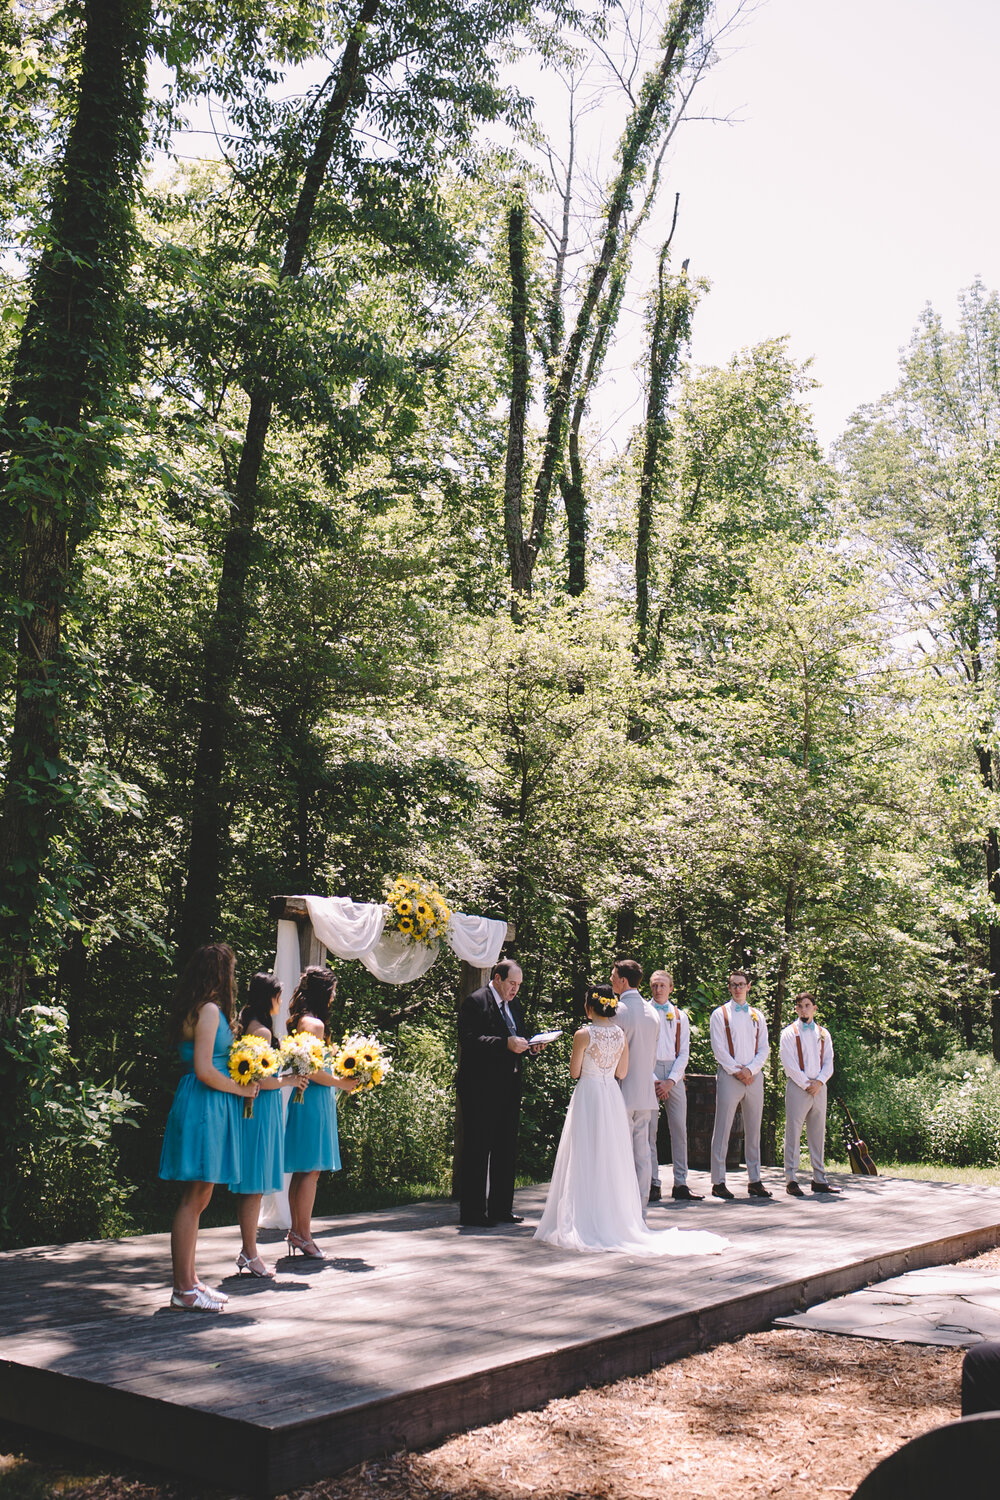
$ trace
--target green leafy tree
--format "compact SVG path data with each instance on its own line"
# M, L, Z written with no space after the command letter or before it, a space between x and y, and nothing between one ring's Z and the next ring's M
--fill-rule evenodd
M949 332L933 309L927 308L903 357L898 385L891 393L857 413L840 443L840 457L849 479L860 526L878 550L913 664L947 685L956 713L963 721L985 794L982 832L987 900L982 907L986 929L994 1056L1000 1058L1000 840L997 720L998 694L997 649L1000 614L1000 476L996 437L1000 427L1000 300L977 282L960 297L958 328Z

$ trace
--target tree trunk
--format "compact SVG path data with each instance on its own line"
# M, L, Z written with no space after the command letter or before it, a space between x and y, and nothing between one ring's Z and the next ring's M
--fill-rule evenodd
M630 901L626 900L619 906L616 916L615 951L618 957L630 957L630 949L635 937L636 917L634 906Z
M510 329L511 388L504 484L504 522L512 588L517 595L530 596L532 571L524 541L522 512L524 476L525 428L530 389L530 364L527 336L528 298L526 260L526 211L523 197L516 197L508 211L508 250L511 284Z
M597 319L597 325L584 374L574 404L567 444L569 475L561 471L559 480L567 517L567 591L571 597L581 597L586 587L586 569L588 524L583 465L580 455L580 431L590 392L599 373L613 330L617 323L625 288L624 270L620 267L612 277Z
M582 1015L582 1004L587 984L592 978L591 969L592 965L589 920L589 910L586 896L580 892L573 895L570 904L570 920L572 936L570 954L571 1006Z
M782 942L776 982L768 1024L770 1047L769 1069L771 1085L765 1107L762 1137L763 1160L770 1166L777 1162L777 1122L782 1092L780 1084L782 1074L778 1046L785 1005L792 943L796 922L798 901L797 876L798 862L787 885L783 917Z
M986 863L988 892L994 908L998 910L998 920L990 921L988 930L989 950L989 980L991 1008L992 1051L994 1059L1000 1061L1000 841L996 827L987 831L986 846Z
M660 480L663 452L667 436L666 408L672 380L678 365L681 341L689 331L690 303L683 285L689 262L683 261L681 286L675 296L664 280L670 242L669 238L661 250L658 267L657 296L650 341L648 388L638 506L635 573L637 636L641 654L646 649L649 620L650 553L656 493Z
M74 114L61 164L56 171L46 245L33 274L32 296L14 366L0 437L4 539L18 566L6 569L18 620L14 720L0 815L0 1013L16 1014L25 1001L41 875L61 812L70 796L62 762L60 720L67 699L69 666L62 654L62 618L70 598L72 561L77 547L95 524L113 439L103 421L117 393L122 363L122 304L132 245L132 211L144 138L145 62L151 20L148 0L84 0L83 43Z
M683 66L687 46L702 25L710 8L710 0L681 0L673 12L663 40L663 53L659 66L645 77L638 101L627 122L619 149L620 170L613 184L605 214L600 249L585 286L575 324L564 349L559 369L551 388L543 450L533 492L531 523L525 546L525 563L521 570L521 593L530 593L531 574L546 534L552 489L561 470L567 422L584 348L595 337L594 324L608 280L621 250L624 225L633 194L647 167L650 152L666 116L666 107L677 74Z
M231 524L224 543L222 569L215 610L204 652L186 881L177 937L179 963L216 932L229 817L224 780L226 750L232 726L234 680L246 633L247 585L255 543L260 477L274 403L266 378L259 378L250 394L250 409L235 485ZM335 84L327 104L290 221L280 279L297 278L301 274L320 190L348 115L358 95L362 43L366 31L378 12L379 0L366 0L345 44ZM266 351L259 368L267 369Z
M997 828L989 828L984 840L987 892L993 910L997 912L997 918L988 923L988 959L992 1052L994 1059L1000 1061L1000 835ZM992 751L977 745L976 750L982 782L987 791L995 790L995 772ZM981 674L979 659L974 657L974 682L978 686Z

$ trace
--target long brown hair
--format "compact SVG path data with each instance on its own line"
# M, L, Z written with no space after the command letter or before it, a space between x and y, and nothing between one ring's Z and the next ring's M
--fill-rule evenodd
M274 974L268 971L259 971L251 978L246 1001L239 1014L237 1025L234 1029L236 1035L241 1036L245 1034L252 1023L256 1021L273 1034L273 1020L271 1009L275 998L281 995L281 986Z
M291 999L287 1023L289 1032L296 1032L304 1015L311 1015L322 1022L326 1034L329 1029L329 1015L331 1000L338 978L329 968L310 966L302 972L299 983Z
M187 963L170 1004L170 1033L173 1040L178 1041L182 1038L186 1022L196 1023L199 1014L205 1003L214 1002L231 1025L235 1004L235 956L230 946L224 943L212 943L197 949Z

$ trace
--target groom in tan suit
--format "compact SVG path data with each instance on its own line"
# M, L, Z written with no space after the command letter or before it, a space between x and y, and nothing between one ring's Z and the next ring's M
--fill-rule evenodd
M650 1148L650 1119L659 1108L654 1083L657 1045L659 1037L659 1020L654 1009L639 993L638 986L642 979L642 968L637 961L627 958L615 959L610 978L611 988L619 1001L616 1018L625 1033L629 1048L628 1071L621 1086L631 1128L634 1164L644 1213L648 1202L652 1175L652 1156Z

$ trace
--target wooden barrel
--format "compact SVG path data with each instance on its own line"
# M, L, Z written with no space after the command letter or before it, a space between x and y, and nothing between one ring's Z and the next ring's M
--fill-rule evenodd
M687 1099L687 1131L689 1168L709 1172L711 1164L711 1140L715 1115L716 1079L714 1075L687 1074L685 1080ZM732 1127L726 1161L727 1169L737 1169L743 1158L743 1129L742 1110L738 1109ZM671 1159L669 1133L665 1109L661 1108L658 1141L658 1158L661 1163L669 1163Z

